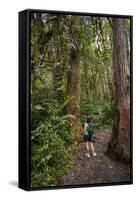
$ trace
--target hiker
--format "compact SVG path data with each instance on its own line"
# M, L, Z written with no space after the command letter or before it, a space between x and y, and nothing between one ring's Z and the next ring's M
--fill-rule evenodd
M94 147L92 141L93 136L94 132L93 125L92 127L91 118L92 120L91 116L88 116L85 124L84 125L84 139L86 152L85 155L89 158L90 158L90 154L92 151L92 155L95 157L97 155L94 149Z

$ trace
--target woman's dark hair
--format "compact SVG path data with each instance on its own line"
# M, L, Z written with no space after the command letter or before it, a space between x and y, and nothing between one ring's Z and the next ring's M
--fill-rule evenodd
M92 116L88 116L87 119L87 123L90 123L92 118L90 117Z

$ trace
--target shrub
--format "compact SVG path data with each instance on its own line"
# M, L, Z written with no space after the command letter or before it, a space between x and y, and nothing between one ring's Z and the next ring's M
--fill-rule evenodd
M73 157L76 147L73 139L69 131L69 124L63 117L55 115L52 115L48 120L43 123L40 124L31 134L31 151L32 155L31 162L31 173L32 187L44 185L45 186L52 186L57 184L57 182L58 178L63 176L63 174L67 171L69 167L72 163Z

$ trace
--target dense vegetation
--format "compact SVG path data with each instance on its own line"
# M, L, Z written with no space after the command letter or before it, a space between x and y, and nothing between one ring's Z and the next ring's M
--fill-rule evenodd
M112 127L116 111L116 107L118 99L116 94L112 55L113 42L112 35L112 18L86 16L43 14L36 13L31 16L31 110L32 114L31 125L31 143L32 157L31 161L32 171L31 175L32 187L39 186L49 186L56 185L59 178L67 171L71 164L75 153L78 148L77 141L82 138L82 123L84 123L88 114L92 114L92 119L96 130L99 129ZM129 64L127 67L127 78L126 82L127 88L127 96L129 93ZM129 20L125 20L126 31L129 42Z

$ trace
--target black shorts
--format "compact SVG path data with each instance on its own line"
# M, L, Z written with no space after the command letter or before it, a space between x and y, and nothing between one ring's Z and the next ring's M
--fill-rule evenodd
M92 134L90 135L84 135L84 142L91 142L92 140Z

